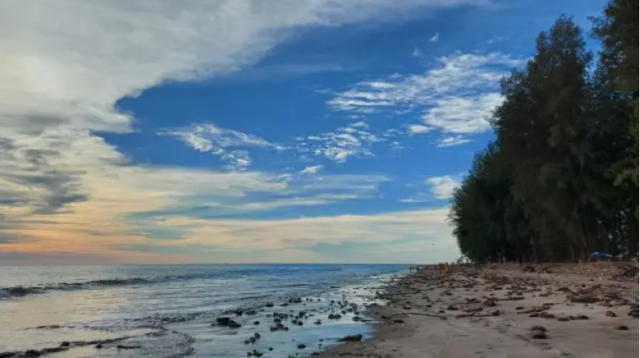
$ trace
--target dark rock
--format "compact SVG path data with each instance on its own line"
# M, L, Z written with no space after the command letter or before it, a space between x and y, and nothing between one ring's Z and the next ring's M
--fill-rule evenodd
M235 309L235 314L239 316L240 316L245 312L241 309L237 309L236 311Z
M539 317L540 314L536 312L532 313L528 316L530 317L535 317L533 318L538 317Z
M304 344L298 344L297 347L297 349L305 349L306 347L306 345Z
M531 330L530 335L531 338L534 339L546 339L547 337L546 332L542 330Z
M361 320L362 319L358 316L355 316L351 319L355 322L360 322Z
M495 310L491 312L492 316L498 316L500 315L500 311L499 310Z
M617 316L614 312L610 311L606 311L605 316L608 317L617 317Z
M70 346L70 342L66 341L62 341L64 342L61 342L59 346L62 347L68 347Z
M574 318L576 318L576 320L588 320L589 318L585 315L578 315Z
M265 306L269 308L275 307L273 306L275 305L271 302L267 302Z
M488 307L492 307L496 306L496 304L494 300L486 300L483 304Z
M240 328L241 326L242 325L232 320L230 320L228 324L228 327L231 328Z
M514 309L516 310L523 310L524 308L525 307L519 306Z
M229 324L231 320L229 317L218 317L216 320L216 324L218 325L225 326L229 325Z
M253 323L254 325L258 325L261 323L258 321L254 321Z
M629 330L629 328L627 326L623 325L619 325L614 329L619 330Z
M549 319L551 319L555 317L555 315L547 312L541 312L539 316L539 317Z
M394 323L400 324L404 323L404 321L399 319L397 319L392 322Z
M558 320L556 321L565 322L570 321L569 317L562 316L560 317L555 318Z
M637 310L633 310L628 313L628 316L630 316L634 318L638 318L639 316L639 311Z
M141 346L137 346L121 345L117 345L117 347L116 347L118 350L122 349L122 350L139 349L141 348Z
M355 334L357 335L351 335L345 336L339 340L342 342L359 342L362 340L363 336L360 334Z
M451 305L447 307L447 310L451 311L455 311L459 309L455 306Z

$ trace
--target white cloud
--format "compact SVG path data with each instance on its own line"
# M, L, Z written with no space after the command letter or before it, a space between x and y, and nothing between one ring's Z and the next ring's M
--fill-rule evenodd
M412 56L414 57L418 57L420 58L424 56L422 52L419 48L415 47L414 48L412 52Z
M248 246L263 253L284 248L295 248L307 253L312 252L314 246L320 244L324 245L339 244L346 241L358 244L360 248L351 260L355 262L439 262L444 257L452 260L459 256L455 241L451 235L451 230L446 221L447 208L386 213L375 215L344 215L328 217L303 218L291 220L202 220L179 217L168 218L157 224L169 227L183 227L190 230L189 238L182 240L173 240L165 242L166 246L215 245L217 249L223 247L230 252L246 252ZM333 257L303 257L302 261L325 262L329 260L333 263ZM388 243L393 239L405 242ZM288 260L297 261L298 257L293 257ZM399 251L403 251L404 255L397 256Z
M418 125L412 124L414 125L408 125L407 128L408 132L410 135L421 134L426 133L432 130L433 128L422 125Z
M313 175L319 173L322 168L322 165L317 165L315 166L309 166L304 168L301 172L301 174Z
M355 128L360 128L367 129L369 127L367 123L363 121L359 121L351 124L350 127Z
M456 188L460 185L459 181L450 176L446 175L447 176L431 177L426 179L425 183L431 187L431 191L434 196L439 199L447 199L451 198L454 190Z
M502 103L503 97L498 93L489 93L473 97L448 97L436 101L436 106L427 110L423 117L424 122L430 126L446 129L446 133L466 134L481 133L490 129L490 125L486 119L496 107Z
M229 129L220 128L212 124L203 123L201 124L194 124L189 128L168 129L158 132L159 135L176 137L192 148L201 152L208 152L219 157L223 160L229 162L231 169L245 169L251 164L251 160L249 152L245 150L228 150L228 148L239 148L256 147L280 149L283 147L271 143L257 136Z
M380 138L374 134L363 130L369 127L363 122L356 122L344 127L339 127L336 131L309 136L306 139L310 142L304 142L298 143L297 149L303 153L312 153L318 156L323 156L328 159L340 163L344 163L350 156L372 156L374 155L371 149L374 143L383 142L387 138Z
M439 40L439 33L435 33L430 39L429 41L432 42L438 42Z
M450 136L445 136L441 138L438 144L438 147L442 148L456 146L468 143L471 141L468 137L460 135L452 135Z
M182 168L140 165L129 162L125 156L94 132L130 132L133 117L115 107L118 101L168 81L195 81L239 70L257 61L296 28L308 26L336 26L379 16L391 17L418 6L435 7L477 2L473 0L454 0L445 4L440 0L358 0L349 1L327 0L284 0L264 2L252 0L207 0L193 1L147 0L61 1L31 0L1 2L3 19L0 23L0 137L0 212L2 228L12 225L28 232L30 241L2 245L2 251L17 250L108 252L114 255L114 246L145 241L143 237L120 234L130 228L123 222L123 215L146 210L158 210L186 199L203 198L215 202L219 197L240 196L250 192L284 190L290 185L266 173L223 173ZM251 159L245 150L228 149L239 139L249 147L266 146L264 139L227 131L227 136L216 140L185 134L182 139L198 150L223 149L222 157L240 167L247 167ZM94 240L86 232L97 229L110 233L108 239ZM347 158L350 148L336 148L335 158ZM390 88L385 83L371 88Z
M524 60L497 52L485 54L466 54L458 53L436 59L442 66L428 70L424 75L396 75L384 80L362 82L350 89L338 94L328 101L328 105L335 110L360 113L373 113L385 111L414 110L424 111L422 118L425 125L431 128L440 130L445 134L474 134L486 131L491 127L484 119L502 100L499 90L499 79L508 74L508 69L524 64Z

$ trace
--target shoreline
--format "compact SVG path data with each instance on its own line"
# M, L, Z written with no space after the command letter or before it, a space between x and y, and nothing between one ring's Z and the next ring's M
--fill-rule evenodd
M130 317L92 320L49 319L19 327L11 325L6 328L0 357L49 356L57 358L74 357L79 355L97 357L132 357L177 356L207 357L212 356L245 357L250 353L259 352L266 358L311 354L338 344L338 339L351 334L361 334L371 338L370 320L365 315L365 307L375 302L385 304L374 297L377 292L382 292L392 278L408 275L408 268L399 266L396 270L362 275L358 270L349 275L320 277L310 284L298 276L275 286L257 282L272 293L275 287L285 288L266 298L246 301L239 295L236 301L218 300L214 308L205 307L190 311L176 308L156 314L138 312ZM28 295L4 302L13 305L40 305L66 297L65 302L108 292L116 293L120 289L133 293L149 290L156 292L171 291L172 287L187 285L196 281L188 280L183 282L171 282L166 285L144 285L142 291L133 285L107 286L94 290L90 289L66 290L52 290L43 294ZM216 324L217 318L226 316L240 324L236 327ZM283 329L274 331L269 328L276 326L276 315L282 316ZM329 319L330 313L341 314L341 319ZM189 293L182 298L193 300L193 295ZM239 284L239 290L248 286ZM163 301L165 307L171 301Z
M443 272L432 266L389 283L382 297L387 299L387 305L368 309L366 315L373 318L373 338L359 342L341 344L314 356L321 358L347 357L382 358L399 357L414 358L464 358L517 357L521 358L574 356L579 357L629 357L637 355L638 319L638 284L637 277L622 281L614 279L617 265L588 264L544 265L546 273L522 272L520 265L508 264L490 265L479 268L459 267ZM542 329L543 334L536 330L531 327Z

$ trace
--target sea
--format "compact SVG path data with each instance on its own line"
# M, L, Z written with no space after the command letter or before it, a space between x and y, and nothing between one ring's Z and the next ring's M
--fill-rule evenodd
M156 358L203 357L269 357L309 356L337 344L346 335L362 334L365 340L371 336L372 317L367 317L365 307L372 304L386 304L376 296L389 282L409 272L406 265L232 265L57 266L51 267L0 267L0 358L27 355L59 358L102 357L125 358L152 357ZM216 323L219 317L228 317L238 324L234 328Z

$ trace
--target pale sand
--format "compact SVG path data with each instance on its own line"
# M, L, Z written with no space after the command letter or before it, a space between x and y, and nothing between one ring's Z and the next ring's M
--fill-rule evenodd
M387 297L391 302L389 306L371 309L371 314L380 320L375 326L375 338L359 343L348 343L320 354L319 357L356 357L453 358L550 357L613 358L638 357L638 319L628 315L632 309L637 309L638 297L638 282L617 282L593 275L523 273L513 268L509 269L492 269L455 269L445 274L428 270L403 278L388 289ZM535 318L521 312L546 303L554 303L546 312L559 316L587 315L587 320L560 321L555 318ZM592 296L600 298L601 302L589 304L568 302L567 293L557 290L563 287L576 291L590 290ZM547 339L530 339L530 327L542 324L547 330ZM520 292L523 300L498 300L493 308L482 304L489 298L519 297ZM456 317L473 308L483 309L473 317ZM423 313L445 316L447 319L410 314ZM618 317L606 317L606 311L613 311ZM617 330L618 325L626 325L629 330ZM468 303L466 299L476 299L481 303ZM454 305L458 310L447 310L448 305ZM490 315L494 310L499 310L499 316ZM404 323L392 323L398 318Z

